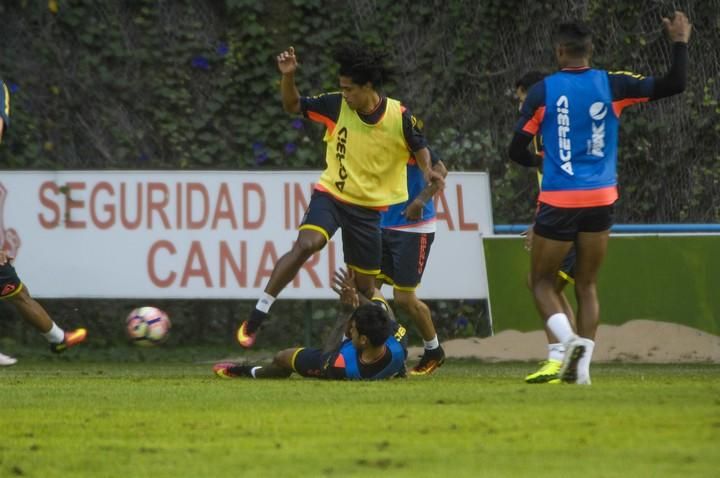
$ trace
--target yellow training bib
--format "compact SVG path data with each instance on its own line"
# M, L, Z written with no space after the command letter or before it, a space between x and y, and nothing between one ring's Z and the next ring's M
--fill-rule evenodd
M338 120L332 131L328 130L323 140L327 143L326 154L327 166L318 183L331 194L341 200L356 205L368 207L383 207L403 202L408 199L406 166L410 156L403 132L401 106L399 101L388 98L386 112L379 122L373 125L363 122L356 111L352 110L343 99Z

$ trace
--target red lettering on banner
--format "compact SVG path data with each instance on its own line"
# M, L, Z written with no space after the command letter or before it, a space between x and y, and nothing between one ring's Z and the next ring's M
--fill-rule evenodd
M177 196L176 205L176 224L175 226L178 230L182 228L182 209L183 211L182 204L182 183L176 183L176 198Z
M156 264L156 254L160 249L164 249L168 251L170 255L174 255L176 252L174 245L169 241L165 240L161 240L154 243L151 247L148 253L147 265L148 269L148 274L152 283L157 287L162 288L166 288L171 286L175 280L176 276L176 273L172 271L168 274L166 278L162 279L157 275L155 266Z
M136 217L134 222L130 222L127 217L127 213L126 209L128 204L127 197L127 184L123 181L120 185L120 216L123 227L130 230L137 229L140 225L142 221L142 206L143 202L142 189L141 185L136 184L136 194L137 198L136 211Z
M81 229L86 227L86 222L81 220L76 220L72 219L72 209L82 209L86 203L81 200L76 200L72 199L72 192L76 190L80 191L85 189L85 182L68 182L65 186L66 191L65 194L66 198L65 203L65 224L67 229Z
M162 288L176 287L187 288L261 288L271 275L278 259L277 249L273 241L265 241L259 256L248 252L249 247L246 241L231 242L217 241L217 252L213 252L211 257L206 255L208 245L198 240L178 245L168 240L159 240L152 244L147 255L147 270L150 281L155 287ZM335 269L335 243L330 242L324 250L315 254L302 266L300 271L293 279L291 287L321 289L329 286L332 282ZM322 260L328 260L327 279L317 272ZM207 258L219 265L218 269L210 269ZM192 278L201 279L191 283Z
M188 229L201 229L207 224L209 213L209 194L204 184L200 183L186 183L186 210L187 212L186 217ZM197 192L201 194L202 202L202 212L198 220L193 219L192 215L193 211L193 193Z
M320 260L320 254L319 252L312 255L302 266L300 270L293 279L293 287L300 287L300 272L304 270L307 272L315 288L322 288L323 286L321 281L318 275L315 271L315 267L316 267Z
M440 191L435 195L436 221L446 221L448 230L452 231L455 229L450 210L448 206L447 201L444 194L444 191Z
M61 210L57 203L45 195L49 192L59 195L59 188L53 181L47 181L42 183L39 190L39 199L41 204L52 212L51 218L46 218L42 213L38 214L38 219L42 227L46 229L52 229L57 228L60 222Z
M169 220L165 212L165 208L169 205L169 191L167 185L163 183L153 182L149 182L147 185L147 206L148 226L149 230L153 228L153 211L156 211L159 215L166 230L171 228ZM163 194L159 201L155 201L154 194L155 191L159 191Z
M479 227L478 223L474 222L469 223L465 222L464 213L464 206L462 188L462 184L457 184L456 187L457 200L458 210L458 217L459 229L462 231L478 231Z
M90 216L94 225L101 230L110 228L115 222L115 208L112 203L104 204L102 208L108 215L106 220L103 221L99 219L97 214L98 202L97 196L100 191L104 191L108 193L110 197L114 197L114 190L111 184L105 181L101 181L96 184L91 191L90 202Z
M243 228L246 230L260 229L264 222L266 210L265 196L264 191L258 183L245 183L243 186ZM258 195L259 201L259 211L258 218L254 220L249 219L250 192L254 192Z
M231 197L227 183L221 183L215 207L215 213L213 217L212 226L213 230L217 229L218 224L221 219L229 220L233 230L236 230L238 227Z
M190 277L201 277L204 281L206 287L211 288L212 284L211 278L201 244L199 241L192 241L183 273L180 285L180 287L187 287ZM197 259L198 267L193 267Z
M231 269L237 285L243 288L247 286L247 244L244 240L239 242L239 260L236 262L228 245L225 241L220 241L220 278L219 283L220 287L226 287L227 267L228 265Z

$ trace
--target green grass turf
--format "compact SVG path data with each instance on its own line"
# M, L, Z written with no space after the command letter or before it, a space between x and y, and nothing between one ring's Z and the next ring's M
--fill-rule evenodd
M209 361L230 352L195 349L139 351L122 350L113 352L78 350L58 358L42 355L23 359L16 366L0 369L0 477L40 477L231 477L266 476L293 477L333 476L566 477L666 477L717 477L720 461L720 365L594 365L592 387L561 385L527 385L521 380L536 364L491 364L474 361L449 361L435 376L373 383L327 382L297 378L282 381L224 380L212 376Z

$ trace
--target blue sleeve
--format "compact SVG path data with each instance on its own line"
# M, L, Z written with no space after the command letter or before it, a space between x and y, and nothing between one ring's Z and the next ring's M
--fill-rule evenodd
M535 136L539 132L545 110L545 81L543 80L533 85L528 92L527 96L521 108L520 117L515 128L515 133L522 133L531 136Z

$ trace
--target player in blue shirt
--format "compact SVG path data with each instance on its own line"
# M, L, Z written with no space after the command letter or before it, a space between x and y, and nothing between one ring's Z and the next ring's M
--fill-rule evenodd
M610 72L590 68L590 61L593 48L591 31L581 22L560 24L553 37L555 51L560 70L531 88L522 109L521 116L509 149L511 159L525 166L537 166L540 162L527 148L535 135L541 133L543 140L543 178L532 241L531 260L531 281L536 306L547 327L567 347L559 375L562 380L571 383L590 384L589 366L594 347L594 340L599 320L599 304L596 287L598 273L606 253L610 227L613 221L613 206L618 196L616 175L618 122L623 108L633 104L659 99L680 93L685 89L688 57L687 46L692 27L684 13L677 11L672 18L662 19L673 43L672 65L664 77L646 77L626 72ZM578 304L576 336L563 309L555 285L557 271L574 242L577 247L577 262L575 274L575 291Z
M565 347L546 326L545 331L548 342L548 358L542 362L539 369L525 377L526 383L561 383L558 374L561 367L565 351ZM569 284L574 284L574 274L576 254L575 246L573 246L558 271L555 283L555 287L561 302L563 310L574 327L575 319L573 309L564 292L565 287ZM515 87L520 111L530 89L534 85L543 80L546 75L537 71L529 71L516 81ZM531 152L541 160L543 155L541 135L537 134L533 138ZM525 233L525 248L530 252L533 234L531 225ZM537 168L538 186L542 186L542 163ZM530 277L528 273L528 287L532 290Z
M445 353L439 343L429 307L418 298L415 291L420 284L427 262L436 231L436 217L433 197L440 190L440 185L436 183L427 184L422 171L411 157L407 166L408 198L406 202L392 206L381 214L382 244L381 273L378 277L378 290L384 282L392 286L394 302L409 314L419 330L424 342L424 352L418 364L410 370L410 375L429 375L444 363ZM443 163L431 149L432 169L446 178L447 171Z

